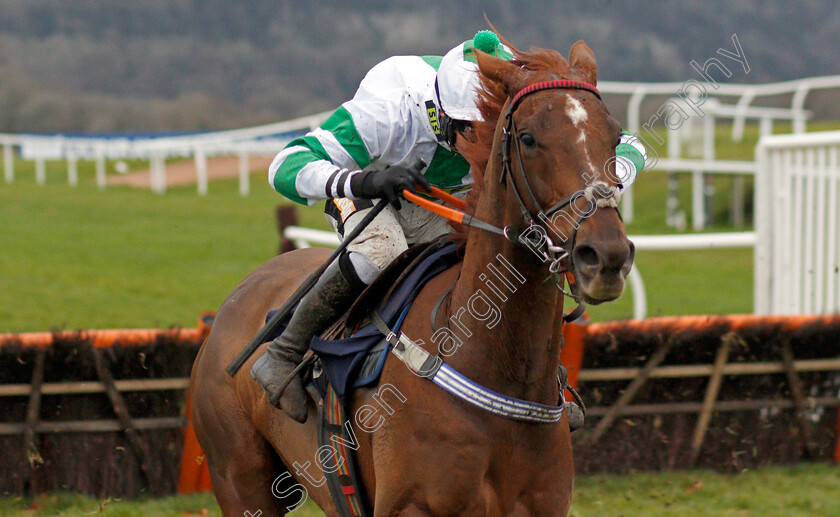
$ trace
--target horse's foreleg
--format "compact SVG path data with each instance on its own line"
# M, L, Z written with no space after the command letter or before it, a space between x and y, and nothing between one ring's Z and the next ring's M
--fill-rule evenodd
M217 458L217 462L208 456L208 465L213 489L224 516L240 517L250 515L256 516L260 515L265 516L285 515L287 510L273 490L273 485L287 470L271 447L259 436L247 436L232 440L230 449L225 452L225 459Z
M223 473L210 468L210 476L215 496L222 511L222 515L226 517L255 516L266 516L285 515L287 511L282 505L279 500L273 497L270 491L266 491L261 489L250 491L239 483L229 478ZM269 484L273 481L269 478L258 484Z
M259 433L255 427L237 408L230 391L214 391L220 384L206 382L194 384L192 415L196 435L205 455L214 492L224 515L239 517L250 515L274 516L288 513L281 501L274 496L273 489L274 480L288 471L272 447Z

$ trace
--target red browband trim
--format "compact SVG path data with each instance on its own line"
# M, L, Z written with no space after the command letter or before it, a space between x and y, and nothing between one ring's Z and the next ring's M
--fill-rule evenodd
M579 89L586 90L591 92L601 99L600 93L594 85L582 81L568 80L551 80L532 84L519 91L511 100L510 109L514 108L522 98L537 91L549 89Z

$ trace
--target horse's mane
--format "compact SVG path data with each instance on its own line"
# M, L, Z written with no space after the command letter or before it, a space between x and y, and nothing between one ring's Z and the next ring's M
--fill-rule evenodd
M469 145L477 150L476 155L484 157L483 162L473 166L474 183L467 196L467 213L473 216L484 185L484 172L491 153L497 123L508 96L499 78L492 78L479 71L480 82L478 107L484 120L472 123L477 137ZM499 35L500 40L511 49L513 56L512 63L522 70L529 72L548 72L562 78L571 70L566 58L556 51L548 49L532 48L527 52L521 51L508 42L503 36ZM452 238L460 244L465 243L469 230L462 225L453 225ZM522 75L517 90L532 82L532 73Z

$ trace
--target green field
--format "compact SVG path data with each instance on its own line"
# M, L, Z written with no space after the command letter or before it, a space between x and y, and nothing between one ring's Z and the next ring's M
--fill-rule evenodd
M0 332L15 332L94 328L194 326L201 311L216 309L227 293L249 272L276 253L278 239L273 210L283 199L266 185L262 175L254 175L251 196L240 198L235 181L212 182L208 196L200 198L192 187L175 188L162 195L128 187L110 188L103 193L87 182L74 189L56 180L41 187L23 178L11 185L0 185L0 272ZM752 306L751 249L704 252L674 252L638 253L637 264L646 282L650 315L751 312ZM665 175L654 171L636 183L636 208L664 214ZM590 309L595 320L632 317L632 302L628 291L618 302ZM630 233L664 232L664 224L654 216L639 215ZM299 209L302 224L327 229L319 207ZM709 273L728 280L717 288L708 282Z
M731 475L702 471L659 473L643 473L626 476L583 476L576 479L571 517L691 517L700 516L803 517L840 515L840 467L822 464L775 467ZM81 496L61 494L40 496L33 501L13 498L0 499L0 515L12 517L59 515L79 517L93 515L109 517L178 517L219 516L220 512L212 494L181 496L144 501L97 500ZM313 504L309 502L291 515L298 517L316 517L324 514Z
M250 197L239 197L235 180L211 182L208 196L199 198L194 187L172 188L164 196L128 187L114 187L102 192L95 187L93 163L79 162L80 186L68 187L64 162L47 163L47 185L36 185L33 162L17 161L14 184L0 183L0 320L0 332L16 332L97 328L194 326L201 311L216 309L229 291L249 272L276 253L278 240L273 209L285 200L267 186L264 172L254 172ZM752 249L732 249L709 251L639 252L635 263L645 281L650 316L743 313L752 312ZM634 186L635 220L627 226L629 235L676 233L665 226L666 173L656 170L644 172ZM751 159L758 134L756 126L747 126L743 142L731 142L731 126L720 125L715 139L719 159ZM714 226L707 231L732 231L727 215L732 177L715 176ZM632 298L629 288L618 301L589 309L593 321L632 318ZM300 224L327 230L321 206L299 207ZM690 176L680 175L680 208L690 213ZM809 130L837 129L838 123L811 123ZM145 167L144 162L130 162L132 168ZM108 163L108 173L113 175L114 163ZM752 180L747 181L747 194L751 192ZM655 149L663 156L664 146Z
M273 211L276 205L287 202L267 186L263 172L253 174L251 196L239 197L235 180L211 182L207 197L198 197L194 187L171 188L164 196L128 187L112 187L103 192L94 187L93 163L79 162L80 186L68 187L64 162L47 163L47 185L35 185L33 163L17 161L14 184L0 184L0 298L0 332L16 332L94 328L194 326L201 311L215 310L227 294L245 275L276 252L278 240ZM650 315L745 313L752 310L752 250L746 249L711 251L639 252L636 263L645 281ZM635 220L627 226L630 234L675 233L665 225L666 173L648 170L635 184ZM750 159L757 134L749 125L745 141L736 145L729 141L727 126L719 129L718 155L722 158ZM589 309L593 321L632 317L632 299L629 290L616 302ZM717 191L714 231L730 231L726 215L730 178L721 175L714 180ZM306 226L327 229L320 207L299 207L300 221ZM690 189L688 175L680 179L681 208L690 212ZM142 162L131 162L133 168L145 166Z

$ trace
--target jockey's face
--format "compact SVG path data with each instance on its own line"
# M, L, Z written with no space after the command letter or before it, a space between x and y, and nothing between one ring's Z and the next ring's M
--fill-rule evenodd
M476 135L471 125L467 125L462 131L456 131L454 150L470 163L471 167L481 169L481 146L475 145L476 141Z

